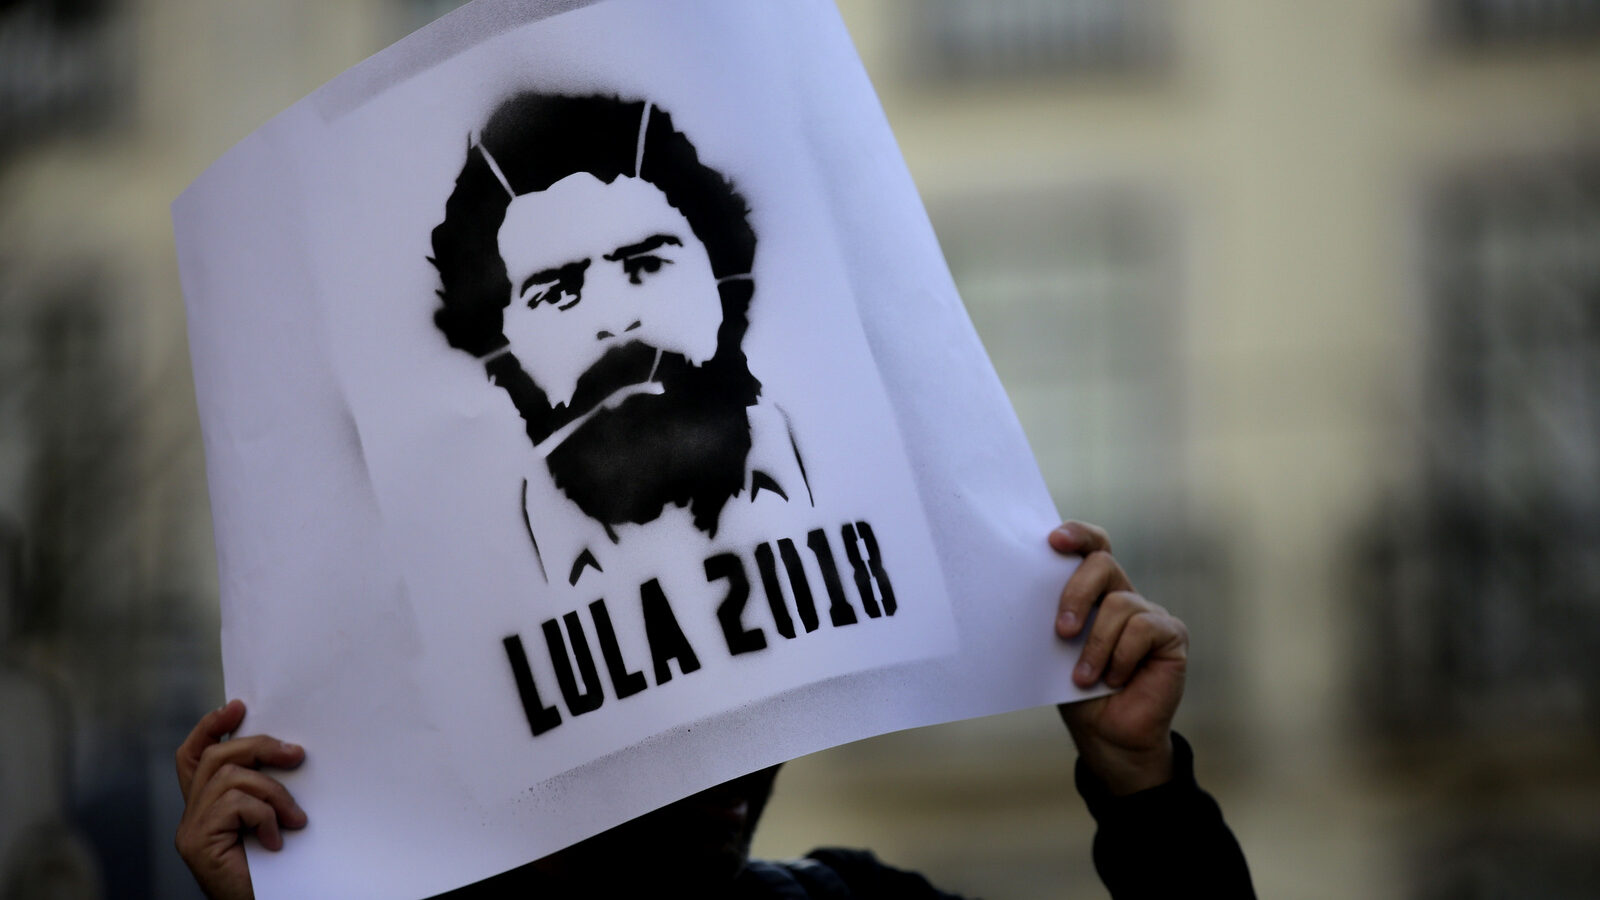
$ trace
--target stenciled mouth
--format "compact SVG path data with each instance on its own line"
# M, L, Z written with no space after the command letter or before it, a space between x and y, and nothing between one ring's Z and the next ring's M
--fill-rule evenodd
M656 349L653 363L644 381L618 387L594 404L586 411L574 417L534 446L535 453L542 459L547 458L595 416L606 410L613 409L631 397L646 394L663 394L666 387L660 382L655 380L663 354L660 349Z

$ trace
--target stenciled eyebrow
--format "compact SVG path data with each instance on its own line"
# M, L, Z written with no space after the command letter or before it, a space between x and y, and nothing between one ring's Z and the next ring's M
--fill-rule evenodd
M531 286L556 282L569 283L576 280L581 283L583 274L592 262L588 257L582 260L539 271L531 275L524 281L519 290L519 296L526 293Z
M619 247L611 253L603 256L604 261L615 262L651 251L665 245L682 246L681 240L673 235L663 233L654 235L638 243Z

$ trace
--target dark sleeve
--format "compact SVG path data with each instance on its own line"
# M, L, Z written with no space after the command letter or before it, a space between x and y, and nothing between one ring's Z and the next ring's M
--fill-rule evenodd
M1113 796L1079 758L1075 775L1077 788L1099 826L1093 843L1093 858L1099 876L1115 899L1193 896L1224 898L1251 898L1255 896L1246 861L1215 800L1196 785L1191 747L1181 736L1173 732L1174 774L1169 783L1124 797Z
M794 866L790 869L812 898L835 897L860 900L962 900L961 896L938 890L922 875L884 865L870 851L836 848L820 848L810 852L800 866Z

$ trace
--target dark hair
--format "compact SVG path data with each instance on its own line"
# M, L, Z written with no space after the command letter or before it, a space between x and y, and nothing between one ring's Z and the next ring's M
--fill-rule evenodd
M479 140L517 195L544 190L569 175L585 171L608 185L621 175L635 175L656 186L685 218L708 254L713 273L718 279L751 272L756 241L745 202L725 177L700 162L697 151L664 110L652 106L646 128L644 158L639 172L634 171L645 101L625 101L615 96L565 96L529 92L515 95L496 108ZM506 345L501 316L511 297L511 287L498 247L498 233L511 199L477 144L468 149L466 160L446 205L445 220L432 231L433 263L441 278L435 322L451 346L480 357ZM751 286L743 278L720 287L724 315L718 346L737 349L743 338ZM491 375L514 368L504 364L490 367Z

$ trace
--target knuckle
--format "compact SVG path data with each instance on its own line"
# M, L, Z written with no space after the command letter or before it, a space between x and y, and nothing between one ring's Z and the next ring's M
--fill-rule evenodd
M1111 540L1108 533L1104 528L1091 524L1086 526L1097 542L1108 554L1111 550Z
M1131 624L1123 629L1116 643L1108 648L1107 655L1113 659L1120 659L1125 658L1134 644L1138 642L1138 637Z
M1080 531L1092 542L1100 548L1109 548L1109 539L1106 531L1098 525L1080 520L1072 520L1067 524Z
M1137 610L1136 596L1124 591L1112 591L1107 594L1102 602L1103 608L1114 613L1124 613Z
M1099 660L1105 656L1109 648L1109 639L1103 634L1098 633L1091 635L1086 643L1081 656L1086 659Z
M1124 657L1132 653L1142 653L1149 644L1149 633L1145 625L1140 621L1141 617L1135 616L1126 625L1115 649L1116 655Z
M216 743L206 747L200 752L199 759L202 764L216 766L219 759L223 759L230 751L226 743Z
M1131 667L1145 657L1151 649L1151 645L1144 634L1130 634L1131 640L1125 641L1118 647L1115 655L1120 662Z
M1151 615L1147 611L1141 610L1132 616L1127 626L1130 633L1136 636L1148 638L1160 630L1160 625L1155 617Z
M249 793L238 787L231 787L218 798L217 807L236 813L247 809L253 800Z

